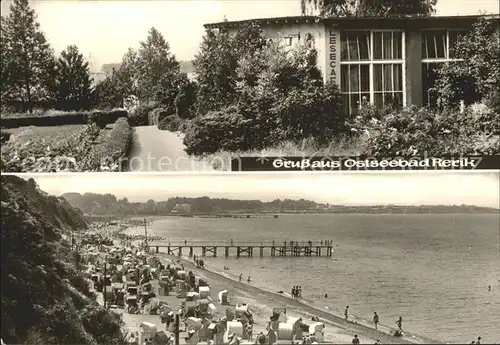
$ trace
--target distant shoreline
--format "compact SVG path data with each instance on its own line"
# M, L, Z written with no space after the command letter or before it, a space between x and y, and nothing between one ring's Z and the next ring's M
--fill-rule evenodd
M211 213L195 213L185 214L179 213L157 214L84 214L85 217L103 219L103 218L116 219L125 219L129 218L134 219L147 217L150 218L164 218L169 217L192 218L231 218L231 216L241 216L236 218L245 218L241 215L249 215L253 217L264 216L267 218L273 218L274 215L323 215L327 214L342 215L354 214L363 215L489 215L500 214L500 210L491 209L474 212L420 212L380 212L352 211L344 211L340 212L330 211L286 211L274 212L270 211L258 212L241 212Z

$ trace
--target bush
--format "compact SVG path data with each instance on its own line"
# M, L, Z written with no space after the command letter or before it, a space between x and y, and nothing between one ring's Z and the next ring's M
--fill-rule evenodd
M81 125L93 122L97 124L100 128L104 128L108 124L112 124L120 117L126 117L127 113L126 110L117 109L117 110L82 112L72 112L50 111L37 114L25 113L2 114L0 121L1 127L8 128L13 128L33 126L42 127L51 126L74 125Z
M456 108L462 99L468 105L480 101L494 93L498 92L500 88L500 32L498 29L498 22L494 22L486 19L481 19L474 26L472 31L467 35L459 40L453 49L456 55L463 59L463 61L444 64L439 71L439 76L434 89L437 93L441 107Z
M363 154L379 156L401 156L426 155L430 156L437 155L491 155L498 154L500 148L499 145L500 131L496 113L483 104L477 104L467 108L465 112L461 114L453 111L435 112L424 109L408 108L398 112L391 113L381 121L373 137L371 137Z
M101 136L100 140L101 142L93 147L89 155L91 158L91 171L121 171L124 160L128 155L132 142L132 130L126 118L123 117L118 119L112 129L108 130Z
M151 119L150 114L155 108L155 106L151 105L142 105L140 104L133 110L129 112L128 117L128 121L131 127L132 126L142 126L153 125L156 123L151 122Z
M188 154L198 155L211 154L221 150L233 151L250 149L251 145L248 141L247 131L247 127L250 120L245 119L235 108L228 108L221 111L213 112L209 112L206 116L197 118L193 121L188 129L184 138L184 144Z
M334 136L347 133L347 126L343 111L338 87L334 84L329 83L323 87L312 86L305 89L295 89L286 95L281 100L277 100L270 114L271 118L275 118L276 130L279 131L277 140L281 141L287 141L298 142L305 138L312 137L320 144L328 143Z
M92 112L88 115L88 123L94 123L101 128L105 128L107 125L115 123L120 118L127 118L128 114L127 110L117 110L101 111L97 110Z
M158 129L163 130L167 130L172 132L176 132L180 130L182 123L184 122L179 116L175 115L169 115L161 120L158 124Z
M9 141L11 134L10 132L3 130L1 130L0 133L0 143L3 144Z

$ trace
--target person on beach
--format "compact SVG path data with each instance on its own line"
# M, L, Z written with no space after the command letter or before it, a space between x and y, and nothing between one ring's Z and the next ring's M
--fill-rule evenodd
M297 295L298 298L301 298L302 296L302 290L301 286L298 286Z
M296 296L296 286L293 286L293 287L291 291L292 298L294 298L295 300Z
M379 317L377 313L375 311L374 313L373 320L375 327L375 329L378 329Z
M242 281L243 274L240 274L239 277L239 282L243 282Z
M253 336L253 325L250 323L249 322L246 326L247 338L250 340L252 340Z
M352 344L360 344L360 341L357 334L355 334L353 340L352 339Z
M251 279L249 275L247 281L249 284L251 281Z
M488 286L488 291L491 291L491 285Z
M349 306L346 306L344 314L345 318L345 321L348 321L348 312Z
M324 296L326 297L324 298L328 298L328 294L326 292Z
M184 243L185 246L187 246L187 240L185 240Z
M257 337L257 343L260 344L265 344L266 342L266 337L264 333L262 332L261 331Z
M480 335L477 339L476 344L481 344L481 338Z
M399 331L402 332L402 317L400 316L398 320L396 322Z

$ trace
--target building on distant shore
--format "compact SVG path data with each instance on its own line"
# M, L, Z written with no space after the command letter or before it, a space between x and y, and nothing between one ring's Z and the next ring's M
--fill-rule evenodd
M176 204L172 210L172 213L191 213L191 204Z
M365 100L380 108L388 104L425 106L435 103L435 97L430 90L433 86L436 79L436 68L447 62L459 61L459 57L454 55L451 48L460 35L468 31L481 16L471 16L411 17L364 17L324 18L313 16L284 17L224 22L205 24L205 28L210 29L226 28L235 31L244 24L254 23L260 26L265 36L271 39L281 39L284 45L292 47L300 43L316 49L318 53L318 66L322 72L325 82L330 79L340 85L345 109L352 113L357 113L361 102ZM499 15L490 15L485 17L498 22Z

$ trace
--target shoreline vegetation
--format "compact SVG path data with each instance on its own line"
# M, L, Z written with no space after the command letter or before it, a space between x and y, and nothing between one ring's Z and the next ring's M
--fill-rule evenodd
M162 201L149 200L145 202L132 202L125 198L119 199L113 194L81 193L65 193L61 197L65 198L71 205L81 210L88 216L96 217L110 215L123 217L158 216L211 217L226 217L247 215L252 216L264 215L268 217L281 214L498 214L500 210L495 208L471 205L366 205L362 206L346 205L337 205L306 200L277 199L269 202L258 200L242 200L221 198L199 197L171 197Z

